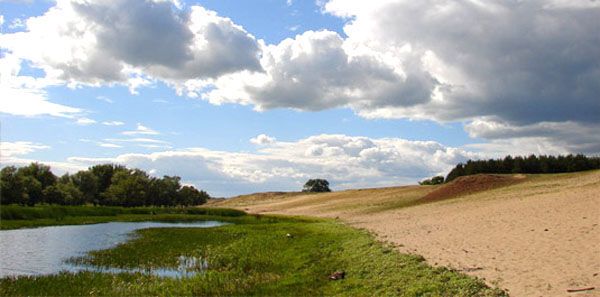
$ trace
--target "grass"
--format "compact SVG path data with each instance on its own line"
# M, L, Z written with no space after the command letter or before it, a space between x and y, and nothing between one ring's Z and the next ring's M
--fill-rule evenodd
M225 218L229 221L236 221L245 215L245 212L233 209L215 208L200 208L196 207L178 208L140 207L131 208L98 206L70 206L42 205L33 207L14 205L2 205L0 208L0 230L58 225L88 224L115 221L163 221L208 220L214 217Z
M486 287L482 281L447 269L429 267L420 256L400 254L390 246L377 242L367 232L350 228L335 221L269 216L241 216L236 218L238 223L210 229L190 228L166 229L162 228L139 230L133 239L112 249L95 251L84 257L73 259L77 263L120 268L177 268L179 255L208 258L209 269L204 273L183 279L164 278L142 274L112 274L93 272L86 272L74 274L64 273L49 276L10 278L0 279L0 296L72 295L77 296L151 295L170 296L257 296L320 296L324 295L369 296L505 296L504 292ZM336 270L346 271L346 278L338 281L328 281L328 276Z
M376 188L368 189L348 190L326 193L268 193L269 195L262 193L242 196L215 203L209 206L229 207L233 207L242 209L255 207L262 210L275 211L286 211L299 208L303 208L303 213L310 213L313 211L319 213L336 213L371 214L393 209L411 206L422 203L419 199L440 186L402 186L400 187Z

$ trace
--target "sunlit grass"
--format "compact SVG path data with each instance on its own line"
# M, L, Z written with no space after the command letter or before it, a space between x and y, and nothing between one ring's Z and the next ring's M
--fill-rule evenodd
M303 218L263 217L246 216L237 223L216 228L163 228L139 230L133 240L111 249L92 252L88 256L72 260L77 263L107 267L138 269L178 268L181 256L206 259L208 268L203 272L188 278L174 279L142 274L112 274L92 272L12 279L0 280L0 296L50 295L96 295L229 296L233 295L306 296L338 295L355 296L501 296L504 292L486 287L483 282L450 270L430 267L418 256L400 254L391 247L375 241L367 232L350 228L331 220L311 220ZM346 278L338 281L327 280L330 274L338 270L346 271Z

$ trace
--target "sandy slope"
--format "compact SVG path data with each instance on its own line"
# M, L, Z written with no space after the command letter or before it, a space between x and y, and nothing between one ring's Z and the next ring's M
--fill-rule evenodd
M354 226L374 231L381 239L395 243L401 251L423 255L431 264L453 267L472 275L485 278L488 283L507 289L512 296L600 296L600 171L585 173L527 177L525 181L509 186L468 195L453 199L406 207L437 188L433 187L406 187L365 190L357 190L315 195L285 195L278 199L272 196L266 200L247 198L223 202L221 206L234 206L251 212L293 214L332 217L338 217ZM592 291L577 293L567 293L568 288L597 287Z

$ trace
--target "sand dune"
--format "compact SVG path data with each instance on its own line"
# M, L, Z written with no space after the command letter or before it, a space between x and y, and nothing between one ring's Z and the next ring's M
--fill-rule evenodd
M507 289L512 296L600 296L600 170L586 173L511 177L520 179L518 183L502 181L501 185L485 188L479 191L447 196L445 200L423 203L428 194L445 191L439 186L414 186L378 189L356 190L311 195L293 194L271 195L265 200L250 196L221 202L221 206L235 207L258 213L273 213L330 217L337 217L354 226L371 230L382 240L394 242L401 251L423 255L432 265L448 266L485 279L489 284ZM595 287L595 290L577 293L567 293L567 289Z

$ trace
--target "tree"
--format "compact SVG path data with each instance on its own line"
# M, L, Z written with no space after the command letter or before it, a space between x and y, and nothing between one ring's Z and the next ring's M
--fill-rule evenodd
M82 205L86 203L84 195L79 189L72 181L67 183L57 183L57 187L60 194L61 193L64 205Z
M8 166L3 168L0 172L0 189L1 193L0 198L0 203L3 204L14 204L12 203L25 204L26 203L24 194L25 190L23 175L19 174L17 168L13 166Z
M464 164L460 163L454 168L453 168L447 176L445 180L445 182L449 182L461 176L465 175Z
M442 176L436 176L429 179L426 179L418 183L421 185L436 185L444 183L444 177Z
M138 206L142 206L145 204L147 196L147 191L150 184L150 180L147 174L143 171L135 169L137 170L120 171L114 174L112 178L110 187L105 191L104 196L107 204L111 205L133 207Z
M309 179L305 184L302 191L305 192L331 192L328 181L323 179Z
M65 205L66 203L65 194L61 189L58 184L56 185L50 186L43 190L43 194L46 198L46 202L52 204L56 204Z
M572 172L596 169L600 169L600 157L588 157L582 154L574 155L568 155L551 156L541 155L530 155L526 157L519 156L513 157L509 155L503 159L477 160L470 160L465 164L459 164L454 168L450 172L446 178L446 183L460 176L484 173L502 173L506 174L513 173L525 173L530 174Z
M210 197L205 191L198 190L192 186L181 186L181 177L175 176L151 177L144 171L137 169L128 169L124 166L109 164L97 165L72 175L67 173L60 177L55 176L47 165L32 163L27 166L19 168L12 166L3 167L0 171L0 204L9 204L34 205L38 203L45 203L65 205L79 205L88 203L131 207L136 206L158 206L197 205L205 203Z
M181 187L180 181L180 177L164 176L162 179L158 178L152 178L150 182L150 187L146 204L150 205L172 206L178 204L178 192Z
M26 167L22 167L17 170L17 175L22 176L24 189L23 192L23 198L28 205L34 205L41 202L46 202L46 199L43 194L43 190L50 186L54 185L58 178L52 173L49 166L37 163L32 163Z
M36 179L30 176L23 176L23 183L24 187L22 204L23 202L30 206L33 206L38 203L42 202L43 195L43 191L42 184Z
M63 179L56 184L43 190L44 195L46 198L48 203L54 204L67 205L82 205L86 203L85 196L83 192L71 181L66 179Z
M100 204L106 204L102 200L104 197L103 193L110 187L113 175L117 172L124 171L129 171L126 167L118 165L110 164L99 164L101 165L96 165L88 169L92 172L92 174L96 176L98 184L98 187L95 199Z
M187 206L190 205L200 205L206 203L210 196L204 191L198 191L195 187L191 186L183 186L178 193L178 204Z
M23 175L32 177L33 178L40 182L40 185L43 189L47 187L56 184L57 178L51 171L50 167L39 163L34 162L27 166L19 169Z
M82 193L84 199L86 203L93 203L95 206L99 202L96 198L99 186L98 178L90 171L86 170L87 171L80 171L70 177L73 183Z

